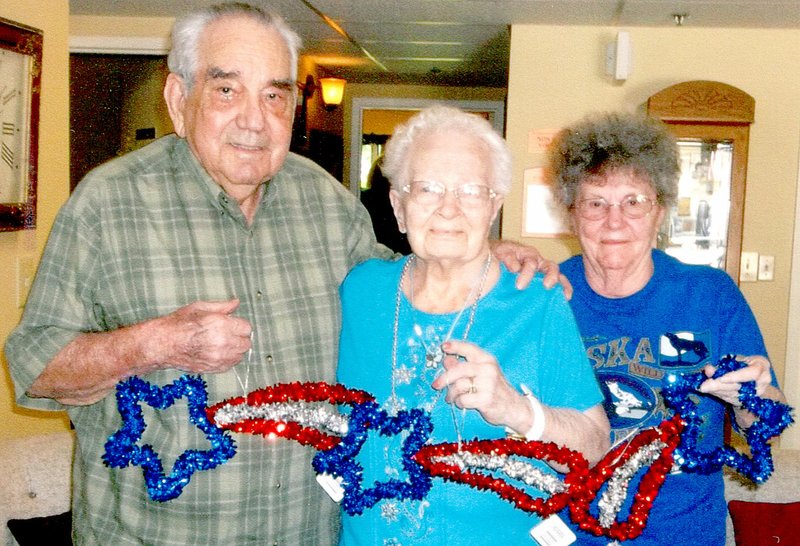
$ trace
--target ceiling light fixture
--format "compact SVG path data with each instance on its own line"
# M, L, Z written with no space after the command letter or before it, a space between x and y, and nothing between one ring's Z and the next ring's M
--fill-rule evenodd
M689 17L689 13L673 13L672 16L676 26L682 26L685 20Z

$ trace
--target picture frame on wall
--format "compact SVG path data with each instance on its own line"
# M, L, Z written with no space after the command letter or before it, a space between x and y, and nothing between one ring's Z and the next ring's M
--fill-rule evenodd
M545 180L543 167L525 169L523 178L524 184L522 237L566 237L571 235L566 212L554 196L552 188Z
M0 17L0 231L11 231L35 228L36 222L36 204L38 173L38 149L43 40L42 31Z

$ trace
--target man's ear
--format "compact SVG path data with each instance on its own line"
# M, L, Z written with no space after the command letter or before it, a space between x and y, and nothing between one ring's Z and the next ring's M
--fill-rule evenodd
M405 218L405 212L402 203L402 198L396 190L390 188L389 194L390 202L394 212L397 222L399 231L402 233L406 233Z
M164 88L163 94L168 110L169 115L172 121L174 128L176 134L181 137L185 137L184 111L187 98L187 93L184 80L179 76L171 72L167 77Z

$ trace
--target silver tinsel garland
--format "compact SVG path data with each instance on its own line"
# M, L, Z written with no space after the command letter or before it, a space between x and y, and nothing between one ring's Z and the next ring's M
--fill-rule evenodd
M215 415L215 422L220 426L229 425L246 420L261 419L275 421L294 422L306 427L313 427L340 436L346 435L348 430L348 417L334 410L319 403L300 402L292 402L274 403L259 405L227 404L219 408Z
M527 462L513 459L505 455L487 454L477 454L462 451L451 455L432 457L433 462L459 466L462 471L468 468L500 471L510 478L518 480L549 494L565 492L569 488L555 475L549 474Z

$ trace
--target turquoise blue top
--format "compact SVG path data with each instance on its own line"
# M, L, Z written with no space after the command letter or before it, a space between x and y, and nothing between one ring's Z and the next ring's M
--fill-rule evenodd
M508 381L517 388L524 383L546 405L584 410L601 403L602 395L587 360L574 318L560 288L546 290L538 276L525 291L515 289L515 276L502 267L499 282L479 301L468 339L496 357ZM483 544L532 544L528 531L539 521L537 516L521 511L494 494L434 477L432 489L422 501L385 499L356 517L343 514L342 545ZM343 320L337 381L349 386L369 391L386 410L391 411L392 373L392 343L397 289L405 259L395 262L373 259L353 269L342 285ZM453 408L429 385L442 369L426 358L428 348L435 348L443 341L458 313L431 315L412 308L405 296L401 296L398 320L397 364L394 381L400 409L423 408L431 413L433 423L432 444L462 440L505 438L505 428L486 423L477 411ZM404 435L385 438L371 433L356 459L364 468L363 489L372 486L374 482L405 478L399 452ZM452 339L462 339L469 317L470 308L465 309L452 332ZM504 478L534 496L539 496L532 487Z

